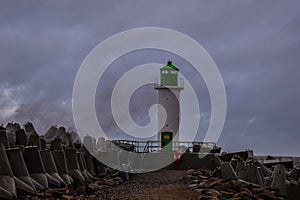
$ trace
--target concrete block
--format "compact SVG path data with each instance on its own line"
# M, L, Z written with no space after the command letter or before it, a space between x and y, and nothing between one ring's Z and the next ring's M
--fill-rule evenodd
M68 170L69 174L73 179L82 183L86 180L85 179L83 175L80 170L80 168L77 157L77 153L76 149L71 148L67 148L65 151L67 163Z
M93 176L87 169L87 165L85 161L84 156L85 153L83 152L77 152L77 157L80 162L79 161L80 165L80 168L83 174L86 174L84 175L88 178L85 179L89 179L93 178Z
M41 150L41 144L40 137L37 133L33 133L29 135L28 144L30 146L37 146L39 150L40 148Z
M234 158L236 157L235 156L229 161L231 162L229 162L233 169L236 169L237 164L238 160Z
M3 144L5 148L9 148L10 146L8 139L7 132L6 134L6 129L4 127L0 127L0 143L1 143Z
M49 151L51 150L42 150L41 152L40 150L41 157L44 164L45 169L47 173L49 173L58 172L56 166L54 159L51 152Z
M32 133L37 133L32 123L31 122L27 122L24 124L24 128L27 135L34 134Z
M6 126L6 131L8 139L10 146L12 146L12 148L15 144L15 134L17 130L21 129L20 125L17 123L15 123L11 122L13 123L8 123Z
M36 190L35 187L30 186L27 184L22 180L14 176L13 178L16 186L16 188L31 194L36 194Z
M62 139L57 137L55 139L51 141L51 145L50 149L51 151L58 150L62 150L63 149L62 146Z
M86 153L88 154L84 154L84 157L87 168L88 171L94 176L96 175L94 167L93 158L90 154Z
M24 160L22 152L20 148L15 148L11 149L7 149L6 152L11 168L13 172L14 176L21 180L23 182L30 187L34 189L35 193L36 192L35 187L32 181L32 177L31 179L30 176ZM31 191L31 189L28 190Z
M14 143L18 146L23 145L21 146L26 146L28 142L28 137L25 132L24 129L20 129L16 131L16 143Z
M238 178L234 170L230 164L231 163L225 162L224 161L221 165L221 175L223 180L237 180Z
M56 150L52 152L53 156L57 169L59 175L64 181L67 185L71 185L73 182L73 180L69 175L68 171L66 158L65 153L63 150Z
M244 160L240 160L239 162L238 160L235 170L237 174L240 179L246 180L247 171L246 166L246 162Z
M62 126L58 128L56 134L57 137L61 138L62 142L62 145L66 147L71 147L72 145L72 140L70 134L71 133L66 132L66 131L65 127Z
M39 150L38 147L34 146L36 147L26 147L23 154L26 165L29 173L31 177L35 180L45 188L48 188L48 183L47 178L45 174L45 170L44 165L42 161L41 155Z
M49 183L50 183L53 185L57 185L58 187L62 186L66 186L67 185L61 177L59 176L57 168L52 154L50 150L42 150L41 152L41 156L44 164L47 178Z
M75 149L80 149L82 146L81 142L78 140L76 140L73 145Z
M266 167L266 166L262 164L257 160L254 161L254 165L256 165L256 166L261 168L263 173L264 178L265 177L267 177L271 176L272 172L271 170Z
M247 167L247 170L246 181L248 181L248 182L260 185L263 185L264 183L264 177L262 175L261 169L253 164L254 163L249 163Z
M6 195L5 191L6 191L10 193L14 196L16 196L16 188L15 183L13 179L13 173L11 169L10 164L7 157L5 150L5 148L2 143L1 145L0 143L0 156L1 160L0 165L0 186L4 189L3 191L3 195Z
M287 194L286 178L285 169L284 165L280 164L277 164L275 167L275 168L272 175L273 179L271 184L271 188L275 189L279 195L286 196Z
M11 200L15 199L15 196L10 192L0 186L0 199L4 199Z
M290 174L290 177L297 181L300 177L300 167L299 166L295 166L297 167L294 167Z
M40 136L41 150L45 150L47 148L46 145L46 139L45 141L44 136Z

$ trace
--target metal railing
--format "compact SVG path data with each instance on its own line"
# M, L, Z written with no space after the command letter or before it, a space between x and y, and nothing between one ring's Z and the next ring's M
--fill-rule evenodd
M122 140L112 140L111 142L121 148L132 148L131 150L135 152L143 153L147 152L153 152L162 150L160 141L142 141ZM172 142L172 147L173 151L188 152L193 152L195 147L202 148L213 149L217 147L215 142L192 142L186 141L174 142L176 141Z

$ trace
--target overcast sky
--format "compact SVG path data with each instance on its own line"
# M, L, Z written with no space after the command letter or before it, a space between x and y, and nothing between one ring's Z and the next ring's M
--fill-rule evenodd
M218 143L224 150L231 151L250 148L257 154L288 155L300 155L300 112L299 108L300 96L300 65L300 2L296 1L190 1L123 1L22 1L0 0L0 124L15 121L22 123L32 121L40 134L44 133L50 125L56 124L74 128L72 113L72 89L76 74L83 60L96 45L110 36L129 29L150 26L170 28L181 32L195 39L205 48L217 65L223 78L227 94L227 114L224 129ZM186 77L199 80L198 98L203 100L200 106L205 116L209 119L210 105L207 89L199 77L195 75L186 61L174 55L164 52L147 50L126 55L115 62L107 73L107 79L117 80L120 75L135 65L152 62L165 63L170 57ZM140 125L148 121L148 109L156 100L156 94L149 85L136 91L131 107L134 120ZM99 82L97 97L97 114L103 125L111 132L119 134L106 106L112 87L105 79ZM198 132L199 140L207 128L207 121L204 121L202 127Z

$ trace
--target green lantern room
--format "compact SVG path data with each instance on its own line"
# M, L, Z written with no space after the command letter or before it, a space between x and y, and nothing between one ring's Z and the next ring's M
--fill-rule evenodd
M169 60L167 64L168 65L163 66L160 70L161 76L161 85L164 86L178 86L178 75L179 69L172 64L172 61Z

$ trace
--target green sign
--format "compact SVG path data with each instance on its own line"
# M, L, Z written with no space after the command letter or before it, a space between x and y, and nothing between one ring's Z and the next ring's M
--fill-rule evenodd
M173 132L161 132L161 143L162 151L167 152L171 152L172 150L172 146Z

